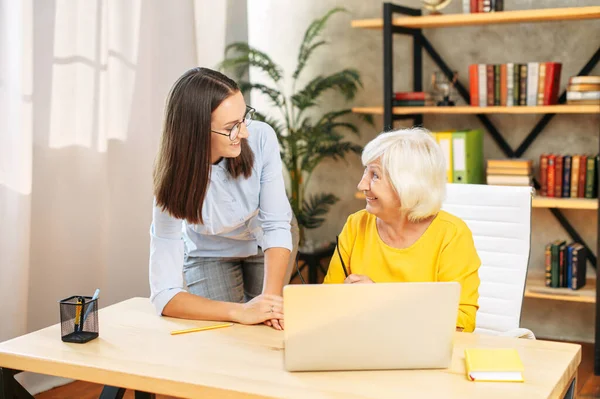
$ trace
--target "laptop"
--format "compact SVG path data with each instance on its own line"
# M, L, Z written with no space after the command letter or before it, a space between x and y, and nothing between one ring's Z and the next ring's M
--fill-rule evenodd
M284 338L285 368L289 371L379 370L388 369L415 369L446 368L450 366L460 295L460 284L456 282L424 282L416 283L337 284L307 285L288 285L284 287L284 305L285 323Z

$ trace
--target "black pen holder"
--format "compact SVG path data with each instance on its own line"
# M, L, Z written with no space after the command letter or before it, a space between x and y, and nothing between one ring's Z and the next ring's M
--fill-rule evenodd
M98 318L98 299L93 299L87 296L73 296L59 301L60 310L61 332L61 338L63 342L78 343L85 343L98 337L99 333Z

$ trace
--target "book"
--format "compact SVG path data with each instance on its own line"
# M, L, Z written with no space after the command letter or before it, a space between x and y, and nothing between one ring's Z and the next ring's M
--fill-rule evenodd
M566 242L562 242L558 249L559 258L558 262L559 268L559 277L558 275L559 280L558 287L568 287L567 272L568 274L566 257L567 253L567 246Z
M556 171L555 168L556 154L548 154L547 175L547 190L546 195L549 197L554 197L555 195L554 189L555 183L555 175Z
M585 155L580 155L579 166L579 175L578 180L577 197L580 198L584 198L585 196L586 173L587 171L587 156Z
M523 106L527 105L527 100L528 86L527 88L528 80L528 64L520 64L519 87L519 100L518 105Z
M597 168L596 157L590 155L587 159L585 190L584 197L587 198L595 198L597 194L596 191L597 187L596 182L596 170Z
M495 349L469 348L465 350L465 363L467 374L467 378L472 381L493 381L516 382L524 382L524 367L516 349Z
M557 104L558 100L558 94L560 83L560 79L562 64L555 62L547 62L545 68L545 72L544 93L543 95L544 103L538 105L552 105Z
M479 94L478 83L479 79L478 72L478 64L471 64L469 67L469 80L470 88L469 86L470 94L470 105L475 107L479 106Z
M395 92L394 95L394 99L397 100L427 100L431 98L431 94L424 92Z
M574 290L582 288L586 283L586 263L587 255L585 247L579 243L574 243L572 247L571 264L571 269L569 272L569 287Z
M540 105L544 105L545 84L546 76L546 67L547 63L541 62L540 61L539 66L538 82L537 99L537 104Z
M552 275L551 250L552 244L548 243L545 247L544 255L545 263L544 262L545 268L545 286L547 287L551 287Z
M495 106L495 78L494 71L495 69L493 64L486 64L486 85L487 89L486 90L487 94L486 105L489 106Z
M435 106L435 102L434 101L430 99L424 100L399 100L395 99L393 100L392 101L392 106L396 107L411 106Z
M508 89L507 82L508 84L507 75L507 64L502 64L499 66L500 78L499 76L499 81L500 91L499 89L500 105L503 106L507 106L508 93Z
M570 92L592 92L600 90L600 84L570 84L566 89Z
M564 159L562 155L558 155L556 156L555 165L555 175L554 196L557 197L562 197L562 190L563 168L563 163Z
M563 168L563 172L562 193L562 197L570 197L570 187L571 167L572 155L564 155Z
M488 185L516 186L530 186L532 182L531 176L506 175L492 175L488 174L486 180Z
M497 168L499 167L492 168L488 167L487 170L487 174L490 175L518 175L527 176L531 175L531 171L529 169L523 168L524 169L518 168Z
M547 182L548 182L547 176L548 166L548 154L541 154L540 157L539 167L540 171L540 196L548 196L548 186Z
M516 62L513 66L513 106L517 106L521 104L519 104L520 98L520 71L521 65L517 63Z
M567 243L562 240L557 240L551 243L551 287L556 288L562 287L561 286L560 260L560 250L561 246L565 245Z
M577 198L578 191L579 175L580 159L580 155L572 155L571 166L570 193L569 197L573 198Z
M527 64L527 79L526 86L527 84L526 105L529 106L536 106L537 104L538 89L539 77L539 62L531 62Z
M479 107L483 107L487 106L487 69L486 64L478 64L478 89Z
M600 105L600 100L589 100L584 99L580 100L567 100L566 104L567 103L569 105Z
M494 87L494 104L492 105L499 106L501 105L501 65L499 64L495 64L497 65L493 65Z
M506 106L515 106L514 96L515 98L514 75L515 64L513 63L507 63L506 66L506 83L507 91Z
M532 161L528 159L510 158L512 159L491 159L487 160L487 168L510 168L527 169L525 168L531 169L532 165Z
M567 100L600 100L600 88L599 91L568 91L566 96Z
M600 84L600 76L574 76L569 79L569 84Z

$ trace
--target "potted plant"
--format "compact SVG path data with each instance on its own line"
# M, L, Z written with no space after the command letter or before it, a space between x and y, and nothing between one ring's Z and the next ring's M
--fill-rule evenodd
M292 209L298 221L300 232L300 247L305 245L305 230L317 228L322 225L331 206L339 200L334 194L325 192L306 195L307 187L316 168L325 159L341 160L349 153L361 154L362 147L345 139L343 132L347 131L357 135L359 131L355 124L344 119L352 112L349 108L331 111L317 116L319 112L312 112L320 105L319 101L326 92L336 92L348 100L352 100L362 84L358 70L349 68L327 75L319 75L311 79L303 88L296 90L296 83L303 70L317 49L327 44L320 36L329 18L343 8L335 8L311 23L305 33L299 51L297 65L292 75L292 93L286 93L283 89L284 74L282 68L265 53L243 42L232 43L227 47L224 61L220 64L221 69L234 70L238 76L238 82L242 92L257 91L268 97L279 113L277 117L256 112L256 119L264 121L274 128L279 141L282 160L289 175L288 194ZM270 84L253 83L241 78L248 67L255 67L269 76ZM364 115L360 117L373 124L371 115Z

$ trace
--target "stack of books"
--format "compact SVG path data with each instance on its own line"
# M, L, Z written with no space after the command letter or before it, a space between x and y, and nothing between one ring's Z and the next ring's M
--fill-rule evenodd
M486 180L488 185L517 186L532 186L532 161L523 159L504 159L498 160L492 159L487 161Z
M574 76L569 79L569 83L567 87L567 104L580 105L600 105L600 76Z
M394 92L394 98L392 104L394 107L409 106L433 106L435 105L434 101L429 93L423 92Z

